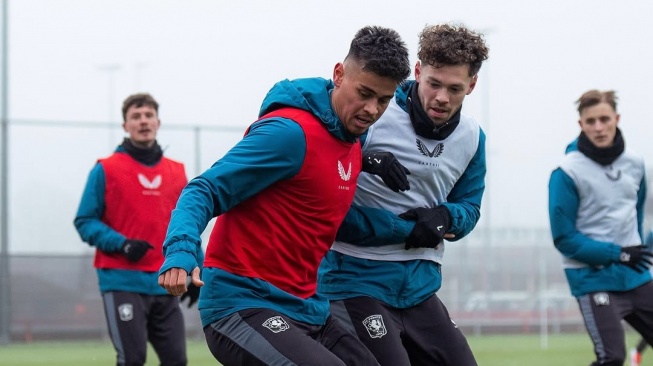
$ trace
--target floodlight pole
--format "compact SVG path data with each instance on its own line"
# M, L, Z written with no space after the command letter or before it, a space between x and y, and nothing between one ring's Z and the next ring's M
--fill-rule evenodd
M492 196L491 191L492 185L491 181L492 161L492 144L489 140L492 138L490 130L490 82L489 61L484 61L482 68L483 75L482 94L483 101L482 106L482 114L485 125L486 141L485 145L486 159L486 169L484 197L485 215L484 221L486 229L485 248L486 253L492 252L494 237L494 232L492 222ZM484 280L483 289L486 301L490 302L491 295L490 280L494 265L486 261L483 268L483 275ZM493 32L493 28L488 28L481 30L486 39L488 35ZM487 311L489 316L489 305ZM493 267L488 268L489 264Z
M0 97L0 123L1 127L0 174L0 344L8 344L10 340L11 298L9 258L8 247L8 239L9 224L8 216L9 210L8 195L9 173L8 164L8 80L8 4L9 0L2 0L2 26L1 30L2 36L2 62L1 77L2 81Z
M107 95L108 119L109 125L112 126L112 122L116 122L113 117L115 114L114 108L115 82L115 73L122 69L122 64L105 64L98 66L98 69L102 71L107 73L108 77L108 90ZM109 146L113 146L115 143L113 131L116 130L112 127L110 127L108 136L109 138Z
M486 153L486 169L484 199L485 213L484 222L488 234L487 239L489 247L492 243L492 208L491 210L492 196L491 192L492 185L490 178L492 167L493 159L491 159L493 154L490 131L490 99L491 95L490 84L490 80L489 59L483 62L481 71L482 75L482 118L485 125L486 141L485 149ZM490 34L494 32L496 28L484 28L481 31L487 41Z

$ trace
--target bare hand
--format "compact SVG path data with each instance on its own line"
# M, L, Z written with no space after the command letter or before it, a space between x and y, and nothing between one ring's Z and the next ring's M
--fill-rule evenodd
M158 279L158 284L167 290L172 296L178 296L186 292L188 284L187 279L188 276L186 271L181 268L171 268L160 275ZM200 278L200 271L199 267L196 267L192 270L190 283L198 287L202 287L205 283Z

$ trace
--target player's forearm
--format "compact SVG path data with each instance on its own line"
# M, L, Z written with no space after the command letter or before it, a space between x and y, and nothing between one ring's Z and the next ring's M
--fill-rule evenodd
M401 219L395 214L386 210L353 205L350 209L340 227L336 237L337 240L360 246L379 246L404 243L416 222Z
M98 219L93 217L79 216L75 218L74 224L82 240L90 245L95 247L100 250L107 252L117 251L125 240L125 236L119 233Z

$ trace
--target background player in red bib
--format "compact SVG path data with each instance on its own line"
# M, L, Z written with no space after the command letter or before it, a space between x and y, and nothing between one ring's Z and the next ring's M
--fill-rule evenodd
M147 341L151 343L162 365L186 365L185 329L178 299L169 294L157 284L158 270L163 262L162 246L172 210L187 180L183 164L164 157L156 138L160 124L157 101L148 94L137 94L127 97L122 106L124 131L129 135L111 156L99 160L90 173L74 222L83 241L96 248L94 264L97 269L100 290L102 294L109 333L117 354L117 365L143 365L146 359ZM189 307L199 296L199 289L195 287L190 292Z

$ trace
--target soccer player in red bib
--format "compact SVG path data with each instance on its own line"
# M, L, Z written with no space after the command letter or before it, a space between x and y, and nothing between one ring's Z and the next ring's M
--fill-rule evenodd
M83 241L96 248L95 263L110 336L117 354L117 365L142 365L146 362L147 344L149 340L160 360L161 366L186 365L185 331L183 319L179 306L179 299L168 293L157 284L158 271L163 261L162 246L172 210L187 180L183 164L165 157L155 137L160 126L157 101L148 94L136 94L130 96L123 102L123 130L129 135L111 156L99 160L90 173L74 222ZM194 287L191 292L190 304L199 296L198 288Z
M257 121L250 126L242 140L208 170L190 182L183 192L172 215L164 246L165 261L160 271L159 283L175 296L186 291L186 275L199 265L200 236L210 219L218 217L209 240L201 281L195 273L192 282L202 286L199 307L208 347L222 365L379 365L374 357L358 339L330 316L328 299L316 293L317 270L320 261L335 239L337 230L351 206L363 160L359 138L385 111L399 83L410 75L409 57L404 43L394 30L372 26L360 29L355 36L345 59L335 65L332 80L313 78L282 81L273 86L265 98ZM394 174L392 159L388 159L384 169L372 169L384 177Z

